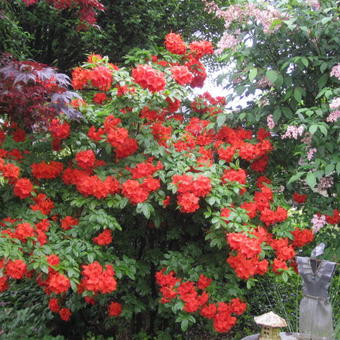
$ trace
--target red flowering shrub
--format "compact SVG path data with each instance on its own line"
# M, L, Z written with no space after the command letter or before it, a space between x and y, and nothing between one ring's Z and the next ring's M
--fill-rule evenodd
M205 93L193 99L189 87L202 86L207 73L199 58L212 53L212 45L207 42L193 42L188 48L179 35L172 33L166 37L166 51L142 64L142 59L132 72L114 66L101 56L91 54L86 65L72 70L72 85L81 91L86 104L78 107L85 119L73 122L65 115L48 118L44 129L24 130L11 122L4 122L0 135L0 155L1 195L6 200L0 218L0 271L0 292L11 288L14 279L35 282L49 296L48 308L65 322L71 319L71 309L76 321L79 310L86 315L95 315L102 326L118 320L105 318L120 316L128 326L138 319L145 330L155 314L155 296L159 293L161 306L159 312L163 321L173 312L183 331L198 319L210 323L217 332L227 332L236 324L238 316L247 311L240 280L254 279L258 274L281 279L293 274L293 259L298 248L312 242L314 234L300 222L287 202L291 197L280 191L280 176L271 176L269 160L275 144L265 129L237 128L226 113L226 99ZM337 223L340 213L336 209L323 217L329 223Z

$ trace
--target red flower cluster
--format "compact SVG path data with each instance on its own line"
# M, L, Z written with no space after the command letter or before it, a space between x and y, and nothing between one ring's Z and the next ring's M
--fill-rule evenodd
M11 278L16 279L22 279L26 273L27 271L27 267L26 263L22 260L18 259L19 260L9 260L6 265L5 271L7 275Z
M83 169L90 169L94 167L96 159L94 152L91 150L85 150L77 153L75 158L78 166Z
M145 177L151 176L156 172L159 170L163 169L163 165L159 160L156 165L152 164L153 159L149 158L147 161L139 163L133 168L127 167L126 169L131 172L132 176L133 179L137 179Z
M101 199L119 192L120 186L119 182L116 178L112 176L108 176L105 180L101 180L98 176L94 175L92 176L81 170L67 168L64 172L62 178L64 183L69 184L76 185L76 189L83 195L86 197L89 196L93 196L97 198L97 199Z
M308 229L304 229L296 228L295 230L290 233L293 235L294 239L292 246L296 248L298 247L302 247L307 244L313 241L314 237L312 230Z
M161 145L166 147L167 146L167 142L170 138L172 134L172 128L171 126L167 127L163 125L160 123L154 123L151 127L151 129L154 139Z
M213 54L213 47L211 42L202 40L203 41L195 41L189 44L190 51L195 57L199 59L206 55L211 54Z
M186 45L181 36L181 35L174 33L170 33L166 35L165 40L165 46L168 51L174 54L182 55L186 53Z
M115 274L113 267L110 265L106 265L104 269L100 264L96 261L88 265L82 265L83 269L82 274L83 277L80 283L81 288L85 290L91 291L94 293L100 293L104 294L114 292L117 288L117 283L114 276Z
M151 66L147 65L138 65L137 67L132 70L132 76L135 82L141 86L141 87L149 90L152 92L158 92L164 90L166 85L166 82L164 74L160 71L153 69Z
M122 188L122 193L125 197L129 199L132 204L136 204L141 203L148 199L150 193L160 188L160 180L150 177L146 177L140 182L136 180L132 180L130 179L123 183Z
M222 333L228 332L236 322L236 318L232 314L240 315L244 313L246 309L247 305L237 298L231 300L228 304L223 302L213 303L209 303L209 294L205 291L210 285L212 281L211 279L201 274L197 283L190 281L183 281L180 279L176 278L175 273L172 271L165 275L165 268L155 274L157 284L161 287L160 291L162 295L161 303L168 303L177 298L184 302L183 311L190 313L199 312L200 315L208 319L212 319L215 331Z
M65 230L69 230L73 228L72 227L77 225L79 224L79 220L70 216L66 216L60 221L61 223L61 228Z
M60 294L66 292L71 286L70 281L66 276L55 271L51 271L53 272L50 272L46 283L47 285L47 289L52 292L56 294Z
M69 137L70 133L70 125L67 123L66 122L62 123L57 119L53 119L50 123L49 130L51 133L52 137L56 140L60 141Z
M102 233L98 234L99 235L93 238L93 242L99 245L103 246L108 245L111 243L112 243L112 233L110 229L105 229Z
M301 204L305 202L308 196L305 194L294 193L293 196L293 200L296 202Z
M340 211L338 209L334 209L333 211L333 215L326 215L326 219L327 223L332 224L339 224L340 222Z
M53 201L48 198L45 194L40 193L36 196L38 197L33 198L36 204L30 206L32 210L36 211L40 211L41 213L45 215L49 215L51 211L54 207L54 205Z
M92 69L84 69L80 67L73 69L72 74L72 85L74 89L79 90L84 89L87 85L91 85L96 88L102 91L109 91L112 85L113 80L113 76L112 74L113 70L106 66L101 65L95 67ZM100 98L103 99L103 97L101 94Z
M276 210L272 210L268 208L265 208L262 212L261 210L260 220L267 226L285 221L287 218L288 217L287 210L282 207L278 207Z
M172 76L177 83L181 85L186 85L191 83L193 79L193 75L192 74L186 66L172 66L170 70L172 74Z
M96 93L93 98L93 101L98 104L103 104L107 99L107 95L104 93Z
M59 176L63 170L63 163L55 161L52 161L48 163L45 162L35 163L31 165L32 174L35 178L40 179L53 179Z
M115 302L111 302L108 306L108 315L111 316L116 317L120 315L122 311L122 305L119 303Z
M209 178L204 176L199 176L195 179L189 175L174 175L172 178L172 182L177 186L177 190L179 194L177 198L177 202L181 210L179 211L189 213L196 211L199 207L199 197L204 197L210 193L211 189L211 183Z
M14 190L13 191L14 195L19 197L22 199L24 199L30 196L33 189L33 186L30 180L26 178L20 178L22 179L18 179L14 186Z
M20 172L20 168L15 165L11 163L4 164L6 163L4 161L1 157L0 160L0 171L1 171L3 176L11 181L13 181L19 178Z
M94 25L96 22L96 14L95 10L103 11L104 7L100 1L96 0L77 0L73 1L67 0L48 0L48 2L52 4L57 10L62 10L75 7L78 8L78 12L80 20L86 22L87 24ZM37 3L40 0L23 0L26 6L29 6ZM80 25L79 28L84 27Z
M116 155L117 159L128 157L134 153L138 150L138 145L135 139L131 138L128 134L128 130L124 128L120 128L117 126L120 122L120 120L112 115L107 116L104 122L104 130L107 136L107 141L115 150Z

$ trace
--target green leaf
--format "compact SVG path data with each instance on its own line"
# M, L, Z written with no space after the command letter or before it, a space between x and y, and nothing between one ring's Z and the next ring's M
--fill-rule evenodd
M222 127L225 122L227 117L226 116L225 114L219 114L216 120L217 126L218 128Z
M334 169L335 165L333 162L332 164L328 164L325 168L325 174L326 176L330 175L330 174Z
M255 78L257 74L257 68L252 68L251 70L250 68L249 75L249 79L251 83Z
M278 73L276 71L272 70L267 70L266 72L266 76L270 82L274 84L278 77Z
M300 87L296 87L294 90L294 97L298 103L301 102L302 98L303 89Z
M309 127L309 131L312 135L315 134L316 130L317 132L318 126L319 125L312 125Z
M189 323L188 319L185 319L181 321L181 329L183 332L187 331Z
M279 120L281 116L281 110L279 107L275 109L273 113L273 117L275 122L277 123Z
M310 172L309 172L306 178L306 181L307 183L310 187L311 188L313 189L315 187L316 183L316 178L314 173Z
M336 170L337 174L340 174L340 162L338 162L336 166Z
M304 173L305 172L299 172L297 173L291 177L287 183L288 186L289 184L294 182L301 178Z

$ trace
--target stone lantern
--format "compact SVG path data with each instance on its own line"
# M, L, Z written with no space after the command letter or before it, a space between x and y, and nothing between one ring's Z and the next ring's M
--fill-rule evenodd
M280 333L280 328L283 327L287 327L287 324L285 320L274 313L270 312L256 317L254 317L255 323L261 327L261 331L258 340L281 340Z

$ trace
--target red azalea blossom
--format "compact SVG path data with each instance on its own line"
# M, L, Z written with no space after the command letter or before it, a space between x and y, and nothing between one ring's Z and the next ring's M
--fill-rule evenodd
M95 163L96 159L94 152L91 150L85 150L77 153L75 158L78 165L80 167L83 169L88 169L93 167Z
M60 294L67 291L70 287L71 286L70 281L66 276L57 272L54 272L50 274L47 282L48 286L49 289L53 292L57 294Z
M308 196L306 194L302 194L294 193L293 196L293 200L296 202L301 204L305 202Z
M65 308L63 308L59 310L59 314L61 319L64 321L69 321L70 318L72 314L70 310L71 309Z
M53 161L48 163L46 162L35 163L31 165L32 174L35 178L40 179L53 179L59 176L63 170L63 163L55 161Z
M79 220L70 216L65 216L61 221L61 228L65 230L69 230L73 228L72 227L77 225L79 224Z
M26 178L20 178L16 183L14 187L13 193L22 199L24 199L30 196L33 189L33 186L30 180Z
M112 243L112 233L110 229L105 229L104 231L97 236L93 238L93 242L99 245L103 246L108 245L111 243Z
M108 306L108 315L116 317L120 315L122 311L122 305L119 303L115 302L111 302Z
M162 72L154 69L151 66L147 65L139 65L134 69L132 71L132 76L135 82L141 86L141 87L149 90L152 92L157 92L161 91L165 89L166 83L164 75Z
M6 267L6 274L11 278L15 279L19 279L23 278L26 273L27 269L26 263L22 260L18 259L19 260L11 260L7 262Z
M51 298L49 301L49 305L48 303L49 309L53 312L58 313L60 309L59 303L57 298Z
M174 54L177 54L182 55L186 53L186 45L181 36L181 35L174 33L170 33L166 35L165 40L165 46L168 51Z
M186 85L191 83L193 79L193 75L192 74L186 66L175 66L171 68L171 70L172 76L178 84L182 85Z

